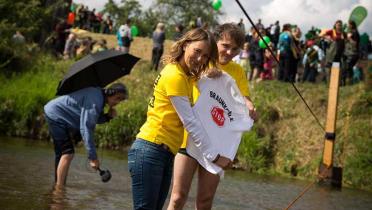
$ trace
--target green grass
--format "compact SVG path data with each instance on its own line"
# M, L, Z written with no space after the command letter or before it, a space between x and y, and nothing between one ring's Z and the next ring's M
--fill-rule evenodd
M1 129L2 133L20 136L26 136L30 128L30 123L36 118L43 114L43 105L47 103L55 95L58 82L66 68L71 63L67 62L56 61L53 57L46 56L37 60L27 72L14 74L10 77L0 76L0 99L1 103L0 118ZM8 119L9 121L2 119Z

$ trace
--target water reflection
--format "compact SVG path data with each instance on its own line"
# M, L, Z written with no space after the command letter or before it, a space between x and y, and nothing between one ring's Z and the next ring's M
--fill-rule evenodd
M63 187L54 186L50 194L51 201L49 207L50 210L60 210L67 209L68 205L68 200L66 196L66 189L67 188Z

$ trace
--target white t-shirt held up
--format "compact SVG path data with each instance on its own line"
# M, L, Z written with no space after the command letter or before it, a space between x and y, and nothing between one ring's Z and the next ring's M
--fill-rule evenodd
M200 121L210 140L209 147L217 152L222 156L226 157L233 161L236 154L241 138L243 132L250 130L253 125L253 121L249 116L249 111L246 106L244 97L241 94L234 79L226 73L223 73L221 77L212 79L205 76L198 81L198 88L200 92L200 95L193 108L192 107L195 117ZM205 157L189 135L187 143L187 151L191 156L197 160L199 164L211 173L223 176L223 170L218 166Z

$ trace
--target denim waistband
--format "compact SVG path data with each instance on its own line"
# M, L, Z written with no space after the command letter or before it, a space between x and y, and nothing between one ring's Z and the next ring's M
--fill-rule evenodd
M144 144L154 148L160 149L166 152L171 154L173 157L174 155L171 151L169 147L165 144L157 144L153 142L148 141L140 138L137 138L134 142L132 146L133 148L133 145L137 143L142 144Z

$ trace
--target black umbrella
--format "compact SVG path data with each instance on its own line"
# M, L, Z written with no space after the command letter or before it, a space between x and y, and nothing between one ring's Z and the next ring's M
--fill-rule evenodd
M104 87L112 82L125 75L129 74L132 68L136 63L139 59L139 58L129 54L118 51L112 50L107 50L92 54L91 54L83 58L72 65L68 72L60 82L57 89L57 95L62 95L70 93L83 88L92 86L95 87Z

